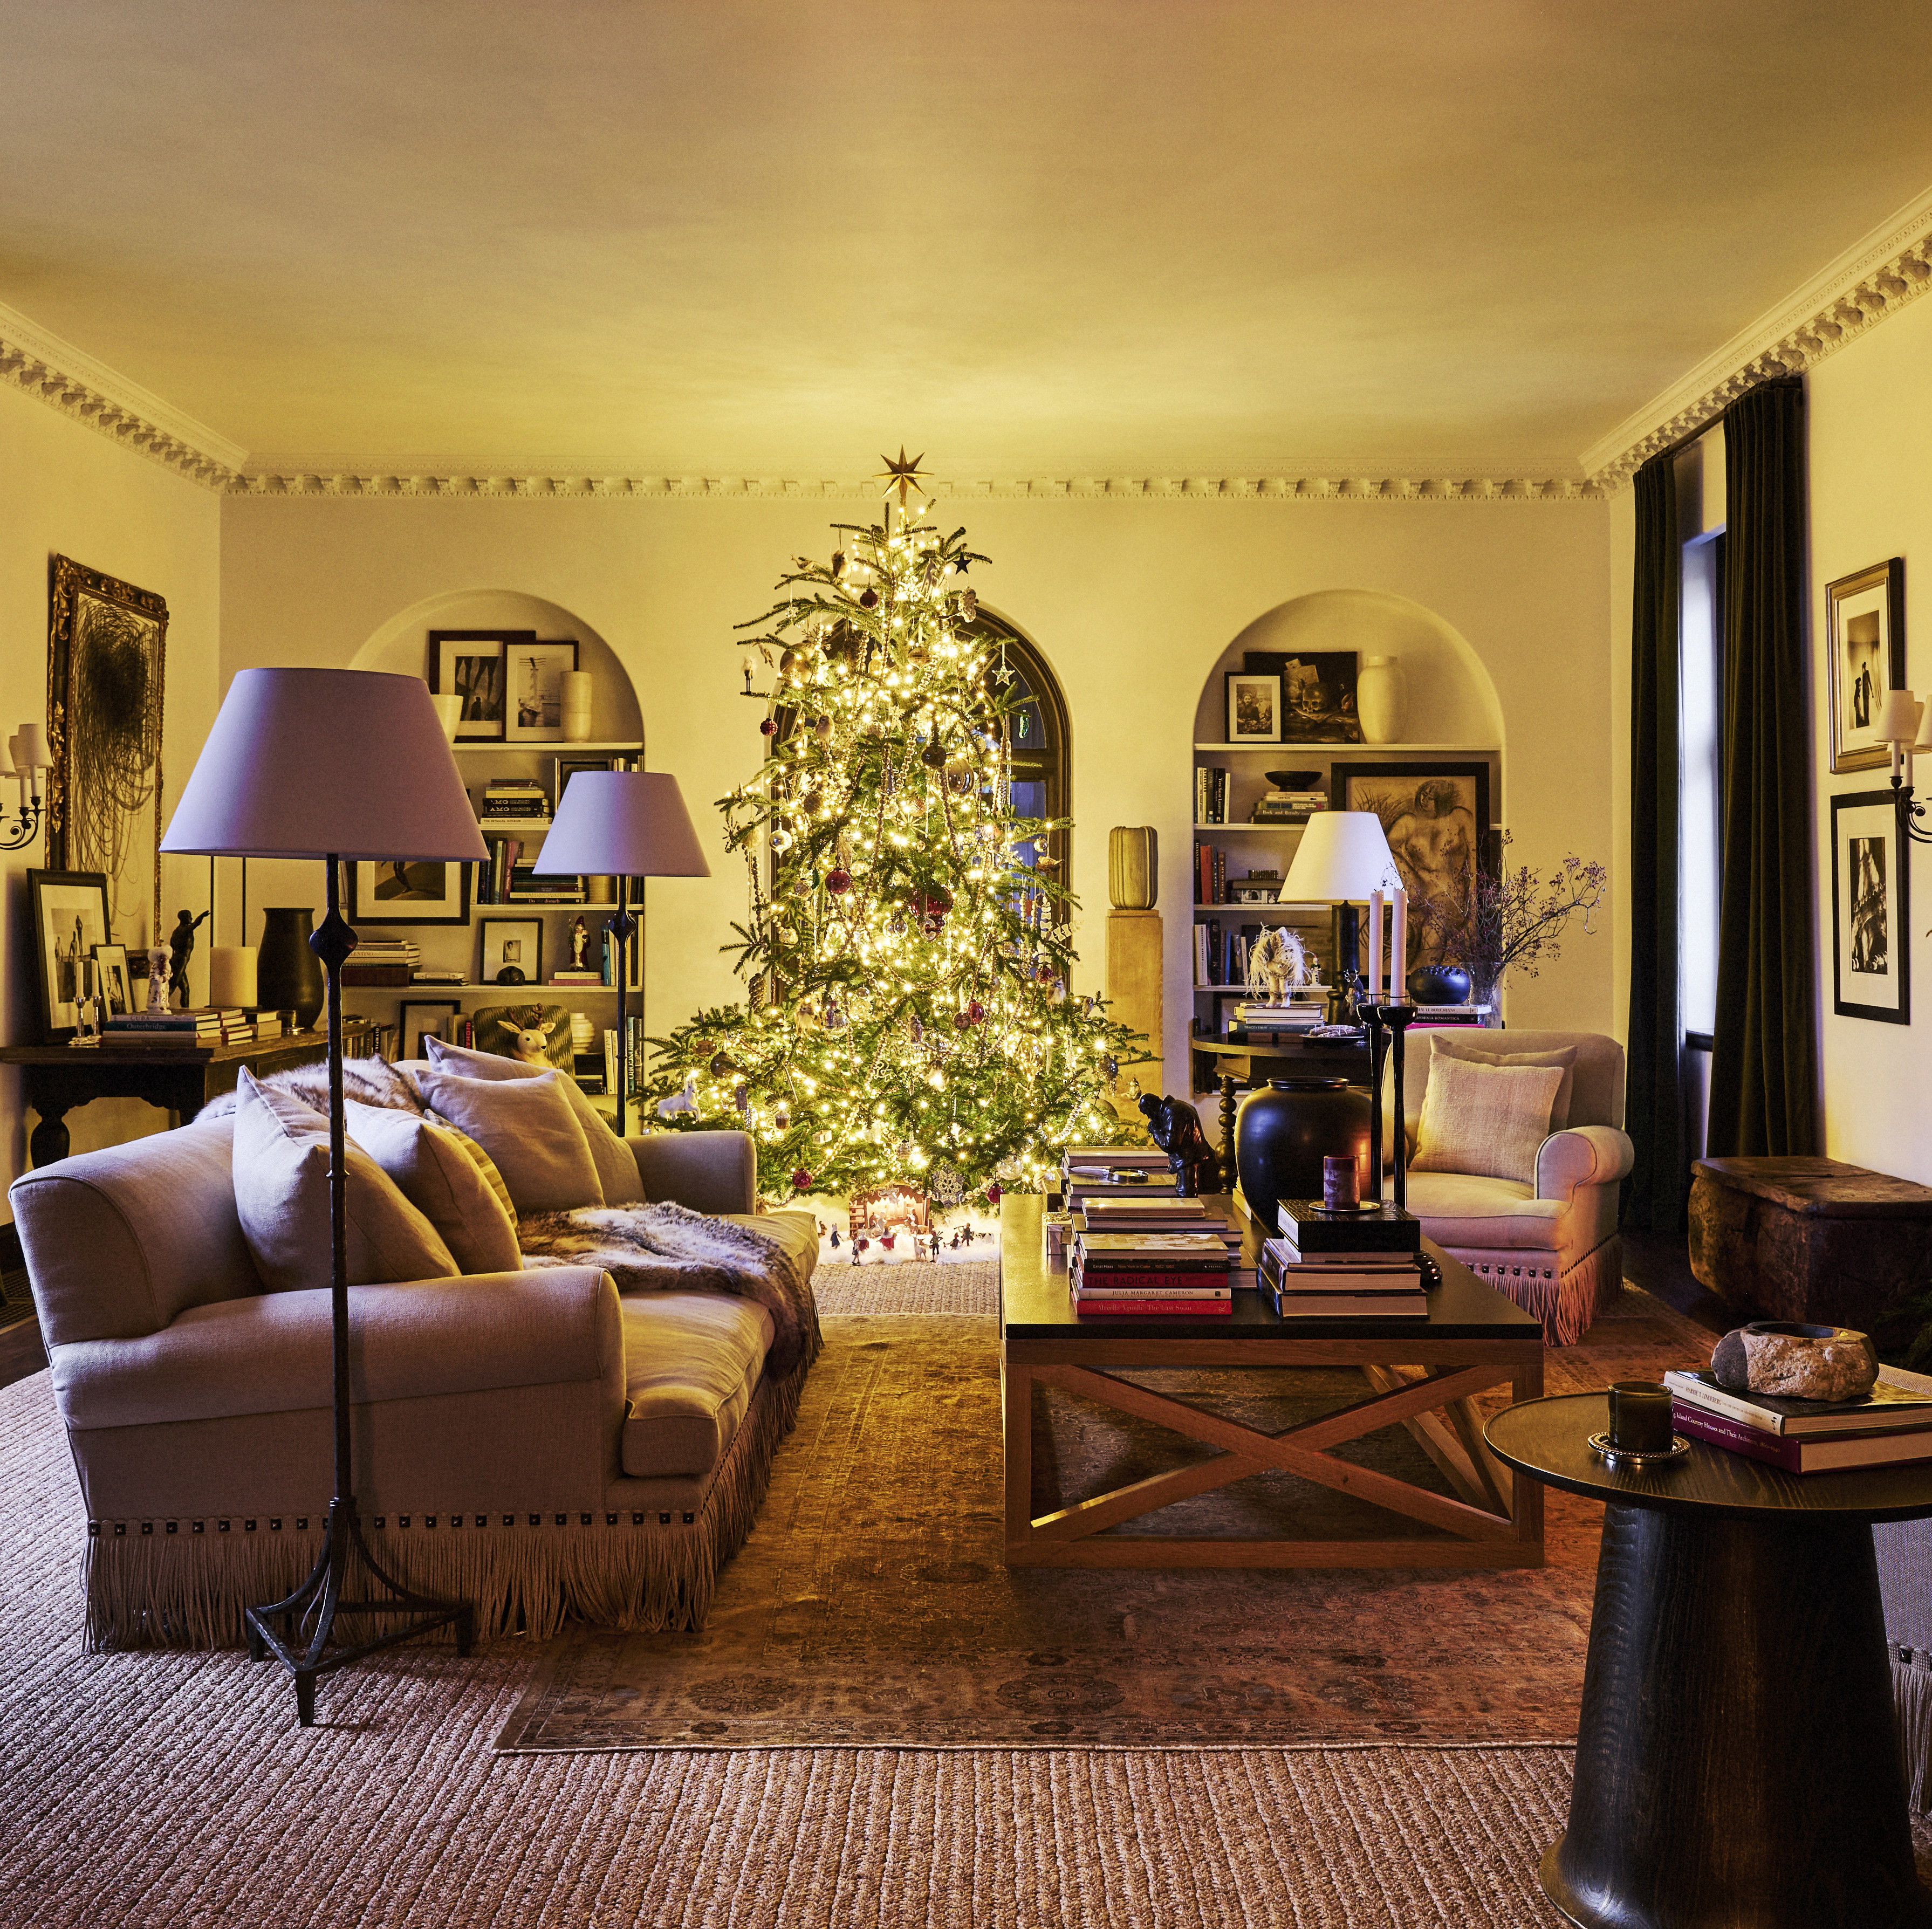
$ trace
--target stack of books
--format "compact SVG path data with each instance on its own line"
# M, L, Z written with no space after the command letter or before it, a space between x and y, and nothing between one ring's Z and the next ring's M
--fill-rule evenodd
M1932 1459L1932 1377L1886 1367L1870 1394L1861 1400L1834 1403L1725 1389L1709 1370L1666 1372L1664 1380L1672 1394L1673 1427L1687 1437L1775 1466L1793 1474L1893 1465Z
M1172 1198L1178 1189L1165 1152L1156 1147L1068 1147L1062 1155L1062 1187L1069 1208L1077 1208L1077 1202L1092 1196L1148 1196L1158 1192Z
M505 779L488 783L477 808L480 823L494 819L517 820L547 820L550 814L548 795L542 784L532 780Z
M1196 902L1199 904L1219 904L1226 902L1227 877L1226 853L1214 845L1202 843L1196 845Z
M257 1042L272 1042L283 1036L285 1028L280 1012L274 1010L258 1010L251 1013L254 1041Z
M221 1042L226 1046L256 1042L259 1036L256 1024L248 1012L242 1008L222 1008L219 1012L221 1030Z
M1227 1316L1232 1314L1231 1268L1226 1244L1217 1229L1210 1232L1076 1232L1071 1269L1071 1292L1077 1316L1183 1318Z
M406 988L412 982L412 974L420 962L419 947L413 942L399 939L375 939L363 938L342 968L342 982L346 988Z
M1319 1000L1327 995L1327 987L1306 988L1319 996L1305 1003L1299 999L1288 1004L1240 1002L1233 1007L1233 1024L1250 1042L1270 1042L1301 1036L1322 1024L1324 1006Z
M441 968L412 969L409 981L414 985L461 986L466 982L465 973L460 970Z
M1319 790L1286 791L1270 790L1254 805L1250 820L1256 824L1305 822L1310 815L1328 808L1327 794Z
M214 1008L195 1008L179 1011L123 1014L109 1016L104 1028L106 1038L116 1045L137 1045L176 1048L200 1046L219 1046L223 1042L223 1012Z
M1226 766L1199 766L1196 768L1195 822L1199 825L1221 824L1228 820L1227 816L1230 772Z
M1283 1319L1422 1320L1428 1318L1428 1302L1420 1266L1420 1221L1406 1212L1386 1204L1374 1213L1324 1213L1318 1201L1282 1201L1276 1209L1282 1235L1264 1241L1257 1280L1265 1304Z

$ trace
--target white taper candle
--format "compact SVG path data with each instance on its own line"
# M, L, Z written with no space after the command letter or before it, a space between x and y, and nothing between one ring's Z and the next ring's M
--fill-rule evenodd
M1382 926L1383 894L1379 890L1369 894L1368 931L1367 995L1372 1002L1379 1000L1382 992Z

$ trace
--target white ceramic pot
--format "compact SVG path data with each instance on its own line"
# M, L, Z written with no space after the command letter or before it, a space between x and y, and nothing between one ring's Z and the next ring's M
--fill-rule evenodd
M592 674L586 671L565 671L562 676L561 720L564 740L578 742L590 741L592 733L592 706L593 682Z
M1398 656L1370 655L1364 656L1358 680L1358 710L1365 740L1373 745L1402 742L1406 702L1406 679Z

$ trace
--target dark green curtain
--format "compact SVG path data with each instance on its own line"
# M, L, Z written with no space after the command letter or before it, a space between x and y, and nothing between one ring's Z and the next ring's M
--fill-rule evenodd
M1806 1155L1817 1150L1811 797L1815 773L1806 700L1806 457L1802 382L1796 378L1766 383L1739 398L1724 413L1727 473L1720 944L1707 1147L1712 1156Z
M1635 1148L1635 1164L1623 1200L1623 1223L1634 1229L1672 1234L1684 1226L1689 1176L1685 1136L1679 985L1680 597L1682 557L1674 454L1664 454L1644 464L1634 478L1636 520L1632 639L1631 986L1628 1010L1628 1066L1626 1124Z

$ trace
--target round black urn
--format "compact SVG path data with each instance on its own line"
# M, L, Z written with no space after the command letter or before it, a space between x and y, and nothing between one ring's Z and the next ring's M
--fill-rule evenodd
M326 994L322 965L310 946L314 914L312 907L266 908L262 935L257 962L257 999L260 1009L295 1010L298 1029L310 1028L323 1007Z
M1257 1221L1271 1230L1278 1229L1275 1207L1281 1198L1322 1199L1324 1157L1352 1156L1357 1162L1360 1195L1365 1200L1370 1197L1369 1156L1371 1104L1366 1093L1337 1078L1278 1079L1245 1096L1234 1122L1236 1162L1241 1191Z
M1460 967L1450 965L1418 966L1408 976L1406 985L1411 1000L1418 1005L1447 1006L1466 1004L1470 996L1472 982L1468 972Z

